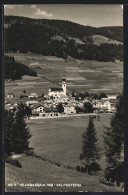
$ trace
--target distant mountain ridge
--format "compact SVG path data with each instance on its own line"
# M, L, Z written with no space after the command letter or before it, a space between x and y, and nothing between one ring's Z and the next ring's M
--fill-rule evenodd
M106 61L113 61L117 59L123 60L123 27L119 26L107 27L100 27L98 28L89 26L85 26L75 23L69 21L59 20L37 19L33 19L24 17L14 16L5 16L5 52L17 52L25 53L30 52L38 54L48 55L60 57L66 59L70 56L77 59L84 59Z

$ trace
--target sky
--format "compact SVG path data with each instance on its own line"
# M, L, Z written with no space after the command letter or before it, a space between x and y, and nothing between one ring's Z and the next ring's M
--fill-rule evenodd
M123 11L121 5L100 5L90 4L92 5L86 4L70 4L66 5L62 4L61 5L53 4L49 4L25 5L21 4L23 5L17 4L19 5L5 5L4 8L4 14L7 15L23 16L31 18L52 19L66 20L74 22L79 24L97 27L106 26L123 26Z

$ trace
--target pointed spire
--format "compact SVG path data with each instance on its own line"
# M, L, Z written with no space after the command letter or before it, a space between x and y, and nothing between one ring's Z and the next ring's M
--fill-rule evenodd
M64 75L63 74L62 81L64 81L65 83L66 79Z

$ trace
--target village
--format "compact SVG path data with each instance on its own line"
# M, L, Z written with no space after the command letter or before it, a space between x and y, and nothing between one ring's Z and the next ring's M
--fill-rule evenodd
M18 101L15 100L15 95L12 93L8 93L5 98L5 109L8 110L15 110L17 107L19 102L22 103L26 104L31 110L30 118L32 119L41 118L48 118L59 117L79 115L87 113L92 115L91 116L97 117L96 116L97 114L108 113L113 113L116 111L117 95L107 95L98 99L96 97L92 96L81 98L78 93L75 92L70 95L67 94L66 84L66 80L65 76L63 76L62 81L62 87L53 87L48 89L48 94L43 94L39 96L33 91L32 93L28 95L25 89L18 98L20 100ZM91 110L87 108L85 111L85 105L89 105L91 108Z

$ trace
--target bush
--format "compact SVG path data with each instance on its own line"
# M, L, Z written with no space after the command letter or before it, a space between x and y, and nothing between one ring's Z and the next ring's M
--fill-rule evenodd
M87 167L81 167L81 171L82 173L86 173L87 171Z
M80 172L81 168L78 164L76 167L76 171Z
M24 152L27 156L35 156L34 152L30 150L28 150Z
M101 170L100 165L98 163L94 162L89 165L89 169L94 172L96 172L100 170Z
M10 157L6 157L6 163L8 163L12 165L12 166L16 166L17 167L22 168L21 162L20 164L19 161L15 159L13 159Z

